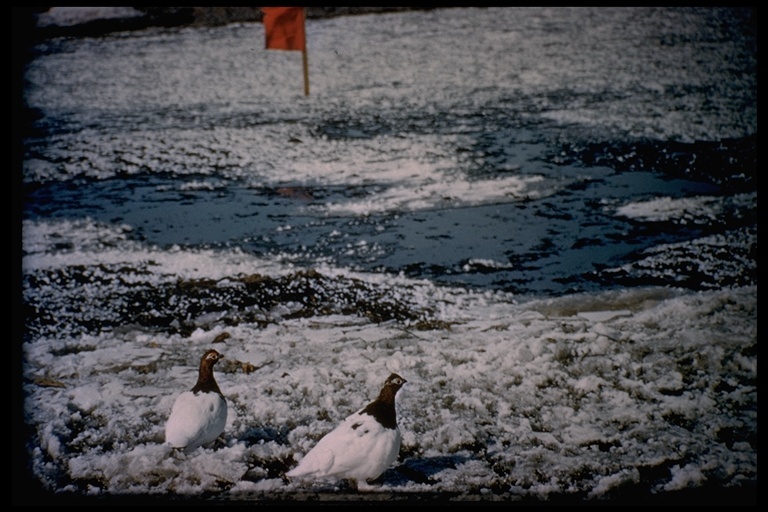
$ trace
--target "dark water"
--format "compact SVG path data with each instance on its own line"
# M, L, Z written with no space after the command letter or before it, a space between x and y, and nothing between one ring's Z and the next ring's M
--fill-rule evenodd
M358 270L395 272L442 283L503 290L526 294L556 294L608 286L584 278L601 268L619 266L641 250L659 245L683 242L737 227L713 221L706 224L644 223L614 215L612 206L657 197L717 196L723 192L723 185L707 181L670 177L662 172L614 170L608 167L561 165L549 170L544 165L537 171L588 176L551 196L535 200L357 216L337 216L313 213L311 205L359 194L376 194L375 187L309 187L255 188L236 183L223 183L204 176L145 176L99 180L79 179L36 186L29 190L25 211L27 218L86 218L133 226L135 235L148 243L165 248L172 246L240 247L257 255L279 255L305 266L321 261ZM199 185L193 190L179 190L179 180L193 180Z

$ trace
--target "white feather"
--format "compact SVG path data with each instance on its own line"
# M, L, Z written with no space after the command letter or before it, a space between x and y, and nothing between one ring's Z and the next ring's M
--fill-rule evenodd
M399 428L392 429L386 428L372 417L361 410L349 416L337 427L322 438L313 449L308 452L294 469L285 474L290 477L337 477L350 478L360 481L378 478L396 459L399 453L401 438Z
M227 403L223 396L215 392L198 392L186 391L179 395L174 404L165 429L166 442L177 448L184 448L186 452L190 452L200 446L206 445L214 441L224 430L227 418Z

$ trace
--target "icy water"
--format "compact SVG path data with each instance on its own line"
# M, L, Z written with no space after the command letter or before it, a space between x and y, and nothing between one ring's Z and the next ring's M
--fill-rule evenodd
M664 243L678 243L723 231L723 226L673 225L650 228L612 214L609 206L661 196L673 198L722 194L722 187L708 182L669 178L657 171L614 172L604 167L585 169L563 165L543 174L544 163L530 165L535 175L552 174L578 176L580 180L544 198L477 205L439 206L413 211L339 216L313 212L312 207L327 201L342 202L351 195L376 194L374 187L302 186L259 188L213 182L203 177L192 190L178 190L178 177L143 176L49 183L30 194L29 218L90 218L104 223L127 223L143 241L163 247L178 246L240 247L259 256L279 255L305 267L321 261L362 271L400 273L441 283L503 290L521 294L560 294L567 291L585 291L594 288L584 277L599 269L631 260L632 253Z
M322 430L380 385L380 372L398 371L413 384L405 406L401 475L388 474L384 492L507 499L598 498L651 495L711 483L728 487L756 481L756 449L757 70L755 13L747 9L637 8L459 8L307 21L311 93L303 97L299 53L264 50L261 24L238 24L214 28L153 29L94 38L48 40L35 46L25 74L24 96L33 116L24 128L22 176L22 271L25 415L32 471L46 489L76 494L147 493L212 496L219 500L290 498L306 492L278 478L316 438L305 425ZM192 377L200 350L215 340L225 344L228 361L219 374L232 409L224 439L185 464L170 460L162 445L162 425L172 397Z

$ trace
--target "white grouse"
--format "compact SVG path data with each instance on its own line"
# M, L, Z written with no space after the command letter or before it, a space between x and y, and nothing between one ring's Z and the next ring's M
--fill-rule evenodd
M295 468L285 474L289 477L341 478L354 480L359 484L364 484L379 477L398 457L401 441L401 435L396 420L395 397L397 392L407 381L393 372L386 380L377 399L358 411L349 416L338 426L326 435L303 457Z
M213 365L224 356L214 350L209 348L201 358L197 383L192 389L179 395L174 404L165 429L165 438L167 443L188 453L199 447L213 442L224 430L227 417L227 403L219 388L213 374Z

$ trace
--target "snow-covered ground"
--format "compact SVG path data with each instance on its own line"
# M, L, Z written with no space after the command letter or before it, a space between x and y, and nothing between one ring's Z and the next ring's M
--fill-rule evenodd
M24 345L28 419L38 426L32 456L37 475L54 489L84 493L214 494L219 498L269 499L303 490L302 484L284 483L279 474L344 416L374 397L387 375L394 370L410 380L399 398L400 424L404 434L401 462L431 481L414 481L393 471L385 475L383 491L395 493L436 492L511 500L573 494L583 498L621 497L623 492L657 493L711 484L732 486L745 485L757 478L756 432L757 412L756 288L752 287L694 293L662 288L643 288L517 303L496 296L436 288L428 283L391 278L378 282L378 293L400 295L422 307L439 305L443 328L423 329L396 321L376 323L352 314L282 319L296 309L285 303L266 323L220 324L215 312L194 320L201 326L189 335L158 333L130 326L101 333L58 337L41 336ZM271 263L235 253L168 252L139 248L103 233L114 244L109 251L87 249L97 242L84 240L85 251L70 256L86 268L122 266L126 287L141 281L212 279L219 288L243 286L238 277L270 272ZM163 444L163 425L176 395L194 383L199 355L213 345L227 358L218 365L217 379L231 406L226 431L217 445L182 457ZM51 269L71 264L42 250L28 259ZM93 271L93 281L115 280L108 271ZM361 277L322 269L323 274L351 280ZM85 298L84 308L98 307L99 296ZM221 344L211 345L224 332L229 334Z
M302 97L299 54L264 50L261 24L138 32L41 44L28 69L27 103L42 115L27 141L22 177L29 197L22 226L24 334L22 356L26 453L34 480L55 497L282 501L435 498L515 502L654 499L696 489L752 497L757 483L757 314L755 190L719 185L684 173L652 179L646 162L623 174L611 168L637 156L627 150L602 166L560 165L550 149L599 142L610 148L642 139L683 143L736 140L756 134L756 60L747 11L722 9L650 9L468 8L336 18L308 23L312 94ZM288 483L282 476L325 432L373 397L393 370L409 380L397 399L403 443L399 460L371 493L358 492L338 482ZM181 456L163 444L163 428L176 395L194 385L199 358L209 346L224 354L215 374L230 407L226 430L215 445ZM615 247L604 240L647 236L630 259L598 266L596 286L542 295L532 283L521 295L502 283L503 272L522 272L533 284L557 264L527 267L529 252L513 259L506 237L533 247L557 246L545 259L572 254L577 240L603 240L593 254ZM528 204L539 212L507 235L464 233L484 243L465 247L450 223L470 215L521 219ZM439 256L452 284L389 262L433 238ZM607 183L575 225L565 224L570 196ZM212 218L200 241L175 241L197 208ZM144 178L156 196L169 195L173 202L144 196ZM405 226L431 225L426 229L406 239ZM184 215L166 205L186 202L192 206ZM213 210L200 198L223 197ZM143 200L140 214L125 206ZM584 230L570 240L567 229Z

